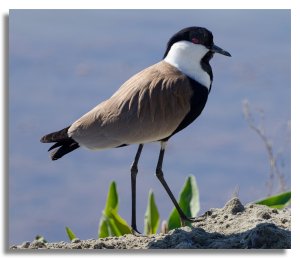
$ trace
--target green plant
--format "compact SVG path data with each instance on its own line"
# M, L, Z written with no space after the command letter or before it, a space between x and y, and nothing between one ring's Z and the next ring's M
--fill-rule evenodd
M110 236L119 236L131 233L131 228L127 223L118 213L118 196L116 184L114 180L110 185L104 210L102 212L102 216L100 220L98 232L98 237L102 238ZM196 216L200 208L199 201L199 192L195 177L191 175L187 178L183 187L179 195L179 204L180 206L187 216ZM159 212L155 200L154 193L150 190L148 198L148 203L145 215L144 226L144 233L148 235L156 233L159 225ZM170 215L167 223L163 222L166 231L180 227L181 223L179 215L176 209L174 208ZM70 228L66 226L66 232L71 242L76 236Z
M270 207L272 208L276 208L281 209L289 205L291 201L291 193L289 190L288 192L284 192L276 195L271 196L261 200L254 202L257 204L265 205Z
M98 237L102 238L110 236L119 236L131 233L131 228L127 223L118 213L118 196L116 184L114 180L110 185L104 210L102 212L102 216L100 220L98 232ZM179 205L187 216L196 217L200 209L199 192L195 177L192 175L187 178L183 187L179 195ZM160 218L153 191L150 189L147 207L145 214L144 227L144 232L146 235L155 234L158 228ZM283 208L290 204L291 200L291 191L285 192L254 202L254 203L268 206L274 208ZM170 214L168 221L162 221L162 232L165 233L172 229L174 229L182 226L179 215L175 207ZM76 236L70 228L66 226L66 231L69 238L72 241ZM190 223L186 224L190 226Z
M155 202L154 193L150 190L148 199L148 203L145 215L144 226L144 232L146 235L155 234L157 231L159 224L159 214L158 209Z
M70 241L71 241L76 238L76 236L73 232L69 227L65 227L66 232Z
M197 183L195 177L192 175L187 178L183 187L179 195L179 204L185 214L189 217L195 217L199 211L200 210L199 193ZM175 207L173 210L170 215L168 221L168 228L169 230L181 227L181 222L179 214ZM191 223L187 223L188 226Z
M106 205L104 210L102 211L102 215L99 226L98 235L99 238L102 238L110 236L120 236L122 235L131 233L131 229L130 227L126 222L118 213L118 195L116 185L117 184L113 181L110 186L106 201Z
M100 223L98 236L100 238L110 236L121 236L119 235L127 234L131 232L130 228L126 222L119 216L117 212L118 202L118 195L116 186L115 182L112 182L109 191L107 198L106 205ZM179 195L179 204L180 206L187 216L196 216L200 208L199 201L199 193L198 188L195 177L191 175L187 178L183 187ZM156 233L159 225L159 213L155 201L154 194L151 190L149 193L147 209L146 210L144 224L144 233L148 235ZM176 209L174 208L169 217L167 224L167 230L169 230L180 227L181 223L179 215Z

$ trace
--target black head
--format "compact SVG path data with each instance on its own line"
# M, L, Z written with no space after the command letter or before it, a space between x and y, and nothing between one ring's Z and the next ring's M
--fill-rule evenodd
M205 28L193 26L194 27L188 27L181 30L171 37L167 45L166 52L165 50L164 58L166 57L170 49L174 43L181 41L188 41L194 44L200 44L204 46L208 49L213 53L219 53L227 56L231 56L228 52L214 45L213 39L213 35L210 31Z

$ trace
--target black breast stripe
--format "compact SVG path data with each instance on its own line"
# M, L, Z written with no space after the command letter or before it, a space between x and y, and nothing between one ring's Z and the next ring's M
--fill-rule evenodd
M172 136L186 127L194 121L201 113L205 106L208 96L209 92L207 88L196 81L192 79L189 78L193 93L191 99L191 107L189 113L187 114L179 125L173 133L169 136L161 140L162 141L166 141Z

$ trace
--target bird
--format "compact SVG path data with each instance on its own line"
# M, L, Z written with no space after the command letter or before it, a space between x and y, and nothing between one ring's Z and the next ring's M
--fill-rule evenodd
M200 115L206 104L212 86L213 74L210 62L215 53L230 57L230 53L215 45L212 32L203 27L192 26L181 29L168 40L162 60L137 73L130 78L108 99L100 103L73 123L61 130L43 136L40 142L53 144L48 151L52 151L50 155L52 160L57 160L80 147L84 147L93 150L101 150L111 148L119 148L134 144L139 145L130 169L131 181L131 226L132 232L139 233L136 223L136 179L138 172L138 163L144 144L155 142L160 142L159 156L156 166L156 176L166 191L177 210L182 222L194 222L198 219L187 217L179 205L164 177L162 166L167 143L171 137L188 126Z

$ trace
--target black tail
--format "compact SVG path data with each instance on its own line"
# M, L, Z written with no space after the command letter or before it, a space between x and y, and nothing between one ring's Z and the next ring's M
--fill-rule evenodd
M56 160L60 158L66 154L80 147L78 143L74 140L68 136L68 130L70 126L59 131L43 136L40 141L43 143L54 143L52 142L56 143L50 147L48 151L55 149L57 149L51 152L51 158L52 160Z

